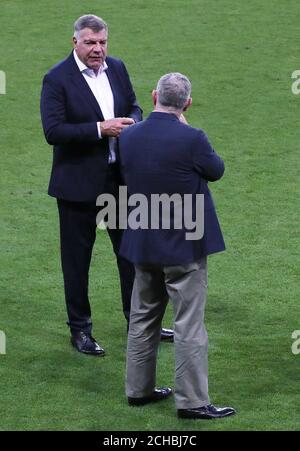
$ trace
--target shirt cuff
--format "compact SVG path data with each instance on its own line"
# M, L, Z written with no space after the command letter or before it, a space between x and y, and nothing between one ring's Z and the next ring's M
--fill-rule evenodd
M98 134L99 139L102 139L101 130L100 122L97 122L97 126Z

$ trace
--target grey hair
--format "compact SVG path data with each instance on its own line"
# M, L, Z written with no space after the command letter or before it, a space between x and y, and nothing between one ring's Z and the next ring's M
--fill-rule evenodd
M74 24L74 37L79 40L79 35L81 30L88 28L92 30L93 32L97 33L103 30L103 29L108 31L108 26L106 22L101 18L97 16L93 15L83 15L76 20Z
M170 73L161 77L158 82L157 87L158 101L160 105L173 108L179 110L183 109L187 100L189 99L191 92L191 84L188 78L180 73Z

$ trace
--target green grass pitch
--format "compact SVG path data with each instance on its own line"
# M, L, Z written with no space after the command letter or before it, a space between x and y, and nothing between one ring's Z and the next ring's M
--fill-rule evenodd
M295 430L299 429L300 386L299 381L300 357L291 352L293 330L300 330L299 297L299 120L300 96L293 95L291 74L300 67L299 27L300 13L298 0L156 0L48 1L0 0L1 39L0 70L6 74L6 94L0 94L0 241L1 245L0 330L5 332L7 341L6 355L0 353L0 397L1 411L0 430L72 430L109 431ZM160 76L169 71L179 71L190 77L193 87L193 105L186 115L190 124L204 129L218 152L225 160L226 170L224 178L212 188L228 251L209 258L209 291L206 319L210 342L209 355L210 397L215 404L234 406L239 413L234 417L212 422L177 420L173 398L162 404L133 409L127 406L124 388L126 329L122 314L115 260L105 232L99 231L93 257L90 279L90 290L95 336L108 351L104 359L86 357L75 352L69 343L59 257L58 222L55 200L46 195L53 153L42 135L39 111L39 100L42 77L51 66L68 55L71 50L72 25L76 18L85 13L94 13L103 17L110 26L109 53L125 60L137 95L146 117L152 108L150 94ZM162 343L159 353L157 385L173 385L174 369L173 345ZM165 327L172 325L172 312L170 307L165 318Z

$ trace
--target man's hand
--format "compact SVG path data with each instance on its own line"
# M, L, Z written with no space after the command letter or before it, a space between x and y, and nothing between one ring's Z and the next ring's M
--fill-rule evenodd
M118 137L123 129L135 123L135 121L131 118L122 117L118 117L101 122L100 123L101 136Z

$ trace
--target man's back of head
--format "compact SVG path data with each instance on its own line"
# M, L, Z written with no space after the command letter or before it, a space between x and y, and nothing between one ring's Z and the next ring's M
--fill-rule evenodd
M191 84L188 78L184 75L177 72L166 74L159 79L156 90L153 93L154 102L157 110L175 111L179 113L187 109L191 102L190 93L191 95Z

